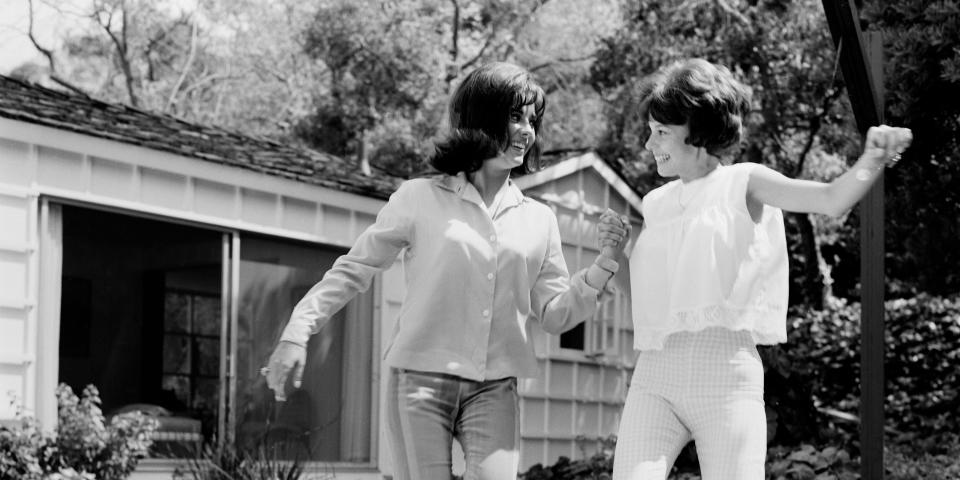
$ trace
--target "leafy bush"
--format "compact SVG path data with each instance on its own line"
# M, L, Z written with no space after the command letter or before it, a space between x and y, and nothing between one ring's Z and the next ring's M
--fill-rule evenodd
M60 384L56 392L58 403L58 425L55 433L44 433L35 419L18 410L16 424L12 427L0 427L0 478L15 478L27 480L122 480L132 473L140 459L144 458L152 442L150 436L157 427L157 421L137 412L114 416L108 425L101 411L99 393L93 385L87 385L79 399L67 384Z
M777 423L772 439L776 444L824 443L836 436L848 437L856 433L856 424L840 424L822 413L827 408L857 414L859 407L860 350L860 305L835 298L822 310L799 308L792 310L788 325L789 339L787 343L762 349L767 370L767 402ZM955 367L960 360L960 297L944 298L921 294L911 298L886 301L885 402L887 426L918 441L925 440L931 448L940 443L939 436L960 431L960 418L954 413L960 410L960 371Z
M849 452L830 446L820 449L810 445L803 445L798 448L789 448L783 447L771 448L768 453L766 476L770 480L855 480L860 478L859 471L859 462L852 460Z
M916 479L933 480L954 480L960 477L960 436L953 434L942 438L937 452L933 453L924 445L919 446L913 443L896 443L889 445L885 450L885 460L886 480L912 480Z
M607 437L596 439L598 447L592 454L587 454L587 444L594 441L582 436L577 437L577 443L585 459L581 460L572 460L562 455L555 464L545 467L541 464L534 465L526 472L520 474L519 478L525 480L608 480L612 477L613 455L616 442L616 436L612 435Z

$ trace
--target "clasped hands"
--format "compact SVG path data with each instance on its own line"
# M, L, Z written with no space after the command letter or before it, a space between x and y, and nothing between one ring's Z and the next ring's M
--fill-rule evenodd
M626 245L630 239L631 225L627 217L619 214L608 208L600 216L600 220L598 224L598 236L601 255L611 259L616 259L619 253Z

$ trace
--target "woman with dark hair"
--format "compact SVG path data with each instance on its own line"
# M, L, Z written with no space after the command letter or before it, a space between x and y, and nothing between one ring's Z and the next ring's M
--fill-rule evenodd
M692 439L695 443L704 480L761 480L765 478L766 426L763 393L763 368L755 345L785 342L788 278L787 251L781 210L840 215L861 199L887 164L892 166L911 142L911 130L886 126L870 127L861 157L850 170L829 183L790 179L767 167L752 163L721 164L721 158L741 140L743 120L750 111L750 90L734 78L729 69L697 58L673 63L648 79L642 92L639 113L651 130L645 148L653 154L659 175L678 178L649 192L642 201L644 227L628 260L616 279L630 284L636 350L640 351L622 414L614 460L613 480L665 480L680 450Z
M536 323L546 332L558 334L571 328L597 311L599 295L618 266L612 258L629 233L618 215L605 211L599 230L602 252L591 266L569 277L562 252L557 219L550 208L523 195L510 179L511 171L537 169L539 161L539 132L545 105L544 93L525 70L511 64L497 63L477 68L461 82L451 100L449 113L452 132L430 161L440 175L405 181L384 205L376 221L297 304L265 371L269 387L282 399L287 377L292 373L295 388L299 386L309 336L319 330L347 301L368 288L374 275L392 264L400 253L404 263L406 294L384 359L388 377L388 400L385 417L396 480L451 479L451 442L457 437L465 453L465 479L516 479L519 457L519 439L517 379L538 374L530 329Z

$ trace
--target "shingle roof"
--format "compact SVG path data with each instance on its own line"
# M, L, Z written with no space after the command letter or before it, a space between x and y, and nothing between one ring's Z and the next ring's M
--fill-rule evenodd
M285 145L274 141L244 135L218 128L190 123L171 116L146 112L129 106L103 102L81 95L65 93L0 75L0 116L8 118L140 146L202 160L261 172L331 189L379 198L387 198L396 188L400 179L375 171L369 176L364 175L354 163L336 156L313 150Z

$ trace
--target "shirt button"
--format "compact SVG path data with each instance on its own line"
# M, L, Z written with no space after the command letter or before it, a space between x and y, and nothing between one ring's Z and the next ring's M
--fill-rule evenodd
M482 315L485 317L489 316L490 315L490 311L489 309L485 309L482 311Z
M488 273L487 275L487 279L489 280L493 280L494 278L494 274L492 273Z
M489 238L490 241L492 242L496 240L496 235L490 235Z

